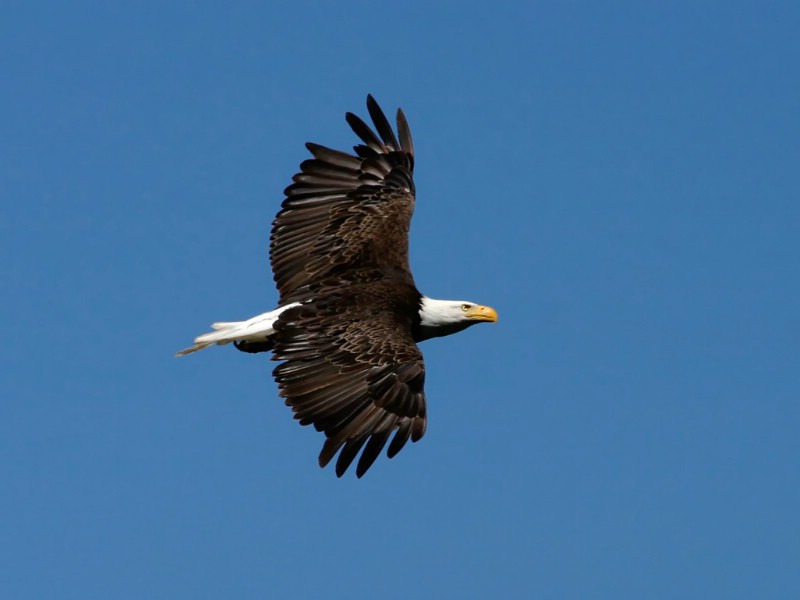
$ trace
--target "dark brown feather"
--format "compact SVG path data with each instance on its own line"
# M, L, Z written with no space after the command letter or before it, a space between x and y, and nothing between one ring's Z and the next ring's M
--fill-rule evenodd
M407 122L402 112L398 112L397 123L400 142L383 112L370 95L367 103L377 134L361 118L349 113L345 119L364 144L356 147L354 155L311 143L306 145L314 158L303 162L291 185L285 189L286 198L273 224L270 249L271 266L282 304L302 299L308 286L355 269L376 268L413 283L408 262L408 234L414 206L413 145Z
M376 460L392 433L392 429L387 427L378 433L372 435L363 451L358 463L356 473L359 478L363 476Z
M396 118L401 145L401 149L410 157L412 162L411 169L413 172L413 162L414 150L412 137L408 123L402 109L398 109Z
M386 146L393 150L398 150L400 147L391 126L382 110L375 100L371 95L367 95L367 105L369 113L384 144Z
M405 420L400 425L397 430L387 451L387 456L391 459L402 449L409 439L411 433L412 421L410 420Z
M303 425L311 424L328 437L319 456L320 466L326 466L337 453L336 472L340 477L364 448L356 470L359 478L370 468L391 436L396 431L387 453L392 458L408 440L418 441L424 432L426 417L424 386L425 369L421 354L413 339L412 328L418 316L420 294L412 284L377 270L350 271L342 278L330 278L309 288L302 305L285 311L275 325L275 360L285 361L274 369L274 373L281 395Z

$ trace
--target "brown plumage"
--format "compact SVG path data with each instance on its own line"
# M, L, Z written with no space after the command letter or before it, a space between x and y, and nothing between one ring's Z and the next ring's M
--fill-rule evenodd
M414 340L415 316L419 309L419 293L412 285L376 274L374 281L354 284L342 280L314 287L313 301L286 311L276 323L275 360L286 360L273 371L281 393L302 425L312 424L328 438L319 457L320 466L325 466L341 448L335 471L341 477L366 441L368 442L357 465L357 476L363 475L379 454L392 432L396 431L388 453L392 458L410 438L416 442L424 434L426 423L424 388L425 370L421 354Z
M335 470L340 477L366 444L356 467L359 478L370 467L394 432L388 453L392 458L408 440L419 441L426 428L423 361L412 332L419 323L420 294L414 285L408 262L408 234L414 206L413 145L403 111L397 111L399 141L372 95L366 101L380 138L358 117L348 112L347 121L365 144L354 147L355 156L310 143L306 145L315 158L304 161L285 192L286 198L273 224L271 239L271 262L282 305L296 301L304 304L283 313L275 326L275 360L287 361L273 370L280 392L302 425L312 424L328 436L318 460L323 467L340 451Z
M413 145L409 129L402 111L398 110L397 116L400 144L372 95L368 97L367 106L381 138L377 137L361 119L351 113L346 116L348 122L364 143L355 147L356 156L310 143L306 145L314 157L303 162L291 185L285 191L286 198L273 224L270 251L271 264L282 305L306 296L305 287L328 277L344 274L353 269L376 268L413 284L408 259L408 234L414 206Z

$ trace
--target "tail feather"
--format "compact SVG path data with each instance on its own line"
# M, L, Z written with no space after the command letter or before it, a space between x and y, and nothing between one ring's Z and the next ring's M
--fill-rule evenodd
M193 346L177 352L175 356L183 356L203 349L213 345L222 345L234 342L254 342L261 343L268 342L274 333L273 325L283 311L298 304L293 303L288 305L252 318L245 321L227 322L215 322L211 326L215 331L203 334L195 338Z
M184 356L191 353L196 352L205 348L213 344L210 343L195 343L192 347L186 348L177 352L176 351L176 356Z
M195 338L193 346L177 352L175 356L183 356L203 349L213 345L222 345L242 339L242 327L247 322L230 322L226 323L216 323L211 326L217 331L206 333Z

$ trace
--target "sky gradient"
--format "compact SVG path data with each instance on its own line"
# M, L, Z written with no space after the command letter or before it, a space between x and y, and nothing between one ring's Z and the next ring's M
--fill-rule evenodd
M0 62L5 86L0 99L0 272L6 344L0 345L0 592L14 599L394 598L800 598L800 318L798 314L800 243L800 7L791 2L445 3L39 3L9 3L0 22ZM372 92L388 114L403 106L415 138L417 202L411 237L411 262L419 289L432 297L468 299L497 308L501 321L424 344L429 420L426 436L389 461L382 455L362 480L317 468L322 435L298 425L277 395L268 357L217 347L180 359L172 356L216 320L239 320L273 308L276 301L267 255L270 223L310 141L348 150L357 140L343 120L346 110L366 116L365 95Z

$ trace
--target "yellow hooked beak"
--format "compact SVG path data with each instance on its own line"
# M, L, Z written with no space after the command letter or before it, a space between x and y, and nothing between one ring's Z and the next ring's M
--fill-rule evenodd
M476 321L489 322L497 322L498 318L497 312L492 308L488 306L484 306L476 305L468 310L465 314L469 318Z

